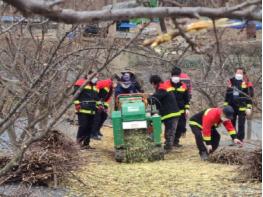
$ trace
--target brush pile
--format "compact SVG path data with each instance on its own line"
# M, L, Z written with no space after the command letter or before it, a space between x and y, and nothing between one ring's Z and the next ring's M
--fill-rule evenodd
M214 163L218 163L234 165L240 165L240 176L242 180L251 180L262 181L262 150L261 145L257 146L252 149L244 148L229 147L225 147L221 148L215 152L209 157L209 161Z
M49 132L49 134L41 140L31 145L31 146L26 152L23 159L20 164L7 174L3 177L0 177L0 184L11 183L28 183L34 185L42 185L46 186L52 183L56 186L68 172L74 169L74 167L77 167L78 161L78 149L73 141L58 131L53 131ZM3 167L10 161L10 157L6 156L2 156L0 159L0 167Z
M244 166L242 166L240 175L245 179L249 179L258 181L262 182L262 150L263 149L259 148L255 150L247 157L247 158L244 162Z
M250 154L244 149L236 148L232 148L224 147L223 148L219 148L219 149L209 156L209 161L214 163L218 163L234 165L239 165L243 164L244 160L244 156L245 158L247 154Z

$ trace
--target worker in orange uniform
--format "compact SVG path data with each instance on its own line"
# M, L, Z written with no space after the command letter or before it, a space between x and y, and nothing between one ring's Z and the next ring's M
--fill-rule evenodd
M155 104L161 116L161 119L165 126L165 142L164 149L168 152L172 150L173 148L174 139L180 113L174 94L167 92L167 88L160 77L160 76L156 75L152 75L150 78L150 82L153 86L155 90L154 94L148 97L148 103L153 104Z
M171 78L165 82L168 93L169 92L173 93L176 99L178 106L180 110L180 116L178 122L177 128L175 133L174 144L175 147L180 147L182 146L179 142L181 135L186 132L186 119L189 114L189 107L190 107L189 103L190 99L189 90L186 84L181 82L180 77L181 73L182 73L180 68L175 66L172 70L171 73Z
M84 87L78 96L74 101L75 106L75 110L78 117L78 122L79 126L77 134L77 142L80 146L81 148L86 149L93 149L90 145L90 138L92 130L92 126L94 122L94 117L97 110L96 105L97 101L99 101L99 92L97 88L96 89L96 84L98 80L97 75L95 75ZM78 80L77 80L74 86L74 92L75 92L86 82L87 78L87 76L83 76L85 77Z
M97 82L97 86L96 86L99 91L99 98L100 102L97 103L97 111L95 115L93 127L92 132L92 139L99 140L101 140L101 138L103 135L100 131L101 128L106 120L108 116L108 112L111 99L113 91L113 79L115 78L115 74L113 77L105 80L100 80Z
M219 145L220 140L220 136L216 128L222 123L227 130L232 139L235 144L239 144L242 145L242 143L238 138L237 140L237 135L234 126L233 126L231 121L233 118L234 111L232 107L231 106L227 106L222 109L220 108L210 108L202 111L196 114L190 118L189 124L192 131L195 136L196 143L198 150L199 148L199 153L202 160L207 160L208 158L209 153L211 153L216 150Z
M234 116L232 122L235 127L238 120L237 138L243 141L245 137L245 128L246 116L250 116L252 112L252 105L253 89L253 85L248 79L243 68L240 67L236 69L235 76L228 81L228 85L225 97L225 101L224 104L225 106L230 105L234 110Z

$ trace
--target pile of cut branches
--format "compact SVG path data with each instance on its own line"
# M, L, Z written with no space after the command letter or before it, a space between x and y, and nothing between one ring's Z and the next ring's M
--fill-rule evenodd
M241 171L241 177L242 177L246 178L244 179L257 180L262 182L262 150L263 149L259 148L255 150L244 160L244 166L242 166Z
M211 155L210 154L209 160L210 162L227 164L234 165L240 165L240 176L242 180L251 180L262 181L262 150L261 146L257 146L252 149L229 147L225 147L221 148L215 152Z
M234 165L239 165L243 164L244 160L244 158L248 153L249 152L244 149L236 148L232 148L224 147L219 149L209 156L209 161L215 163L220 163Z
M48 135L41 140L31 145L31 146L26 152L22 160L19 165L14 168L4 176L0 178L0 184L11 183L27 183L35 185L44 185L46 186L52 183L56 186L62 179L65 175L76 167L77 167L79 158L78 157L78 149L75 143L71 139L67 137L59 131L53 130L48 133ZM9 156L2 156L0 159L0 166L1 168L10 161L11 157Z

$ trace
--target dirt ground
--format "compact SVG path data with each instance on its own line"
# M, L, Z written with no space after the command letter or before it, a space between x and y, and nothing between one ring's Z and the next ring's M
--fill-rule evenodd
M210 196L262 196L261 183L245 182L241 182L238 176L238 166L233 166L221 164L215 164L201 161L198 154L194 141L193 135L188 131L186 138L182 138L183 147L175 150L165 156L165 160L149 163L140 163L130 164L118 163L114 160L113 137L111 128L103 128L103 132L104 136L102 141L93 141L92 145L97 149L95 150L86 150L81 152L81 156L84 160L85 164L79 171L73 173L85 184L81 184L76 178L69 179L66 185L71 192L66 196L110 196L118 197L121 196L151 196L155 197L174 196L176 197L191 196L197 197Z

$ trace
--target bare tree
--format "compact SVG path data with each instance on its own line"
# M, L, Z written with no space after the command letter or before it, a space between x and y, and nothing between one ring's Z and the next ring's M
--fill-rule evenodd
M44 30L43 23L39 24L34 24L29 22L25 24L18 24L17 27L23 30L12 34L8 32L2 34L3 41L0 47L1 67L1 81L0 85L1 91L0 98L1 123L0 134L8 132L11 142L16 148L13 159L0 171L1 176L20 162L27 148L33 143L43 138L53 127L69 108L82 89L89 80L77 91L73 97L71 89L75 81L82 75L87 72L92 68L97 72L101 72L121 53L130 46L133 41L137 39L144 27L130 40L122 43L117 40L113 42L99 39L95 40L92 38L79 45L75 40L68 36L68 32L65 33L59 41L55 36L55 31L49 35ZM77 26L73 26L69 31L78 38Z
M246 18L252 20L261 20L261 11L257 5L261 4L261 0L248 0L238 5L230 7L213 8L201 7L183 7L185 8L171 7L145 8L144 7L125 9L115 9L95 11L76 11L69 9L64 9L58 6L64 1L59 0L50 2L46 2L42 0L5 0L3 1L15 7L25 15L29 15L36 14L44 16L52 20L63 22L71 24L81 23L85 23L93 21L97 21L122 20L133 18L143 17L152 18L156 17L160 18L169 17L186 17L195 18L203 16L214 18L227 17L227 18L240 19Z

